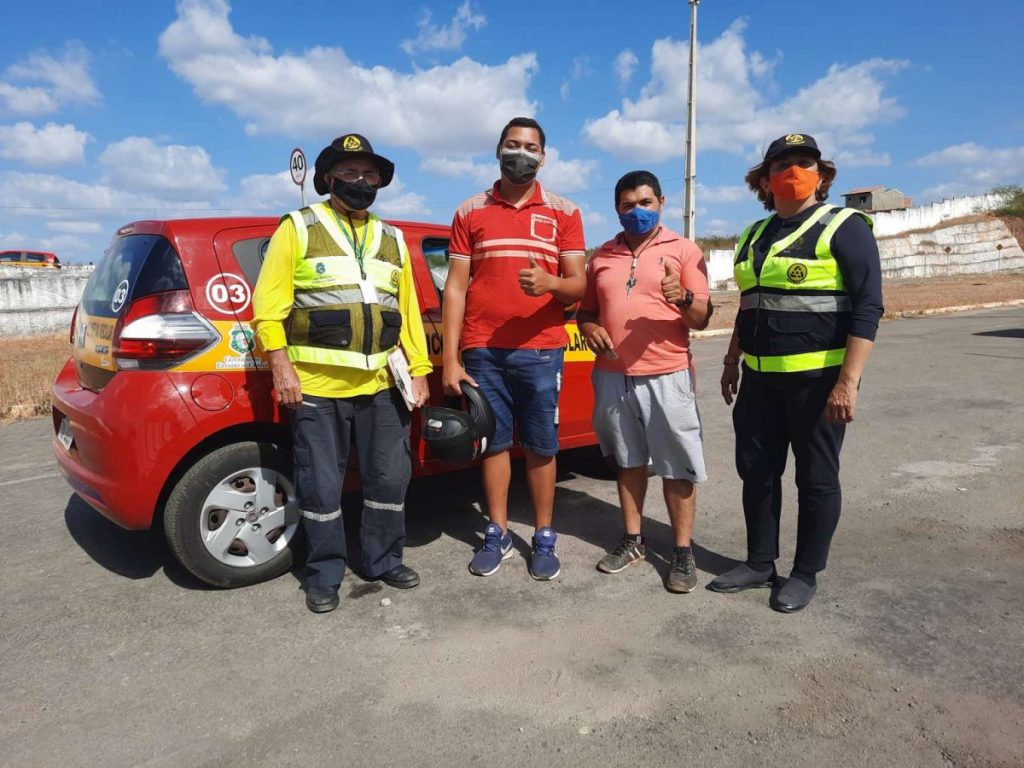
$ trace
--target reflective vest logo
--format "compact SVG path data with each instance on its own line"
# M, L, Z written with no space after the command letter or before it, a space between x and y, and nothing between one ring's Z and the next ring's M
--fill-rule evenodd
M343 149L346 151L359 151L363 149L362 143L359 137L355 135L348 135L343 140Z
M390 282L393 288L398 289L400 281L400 271L393 271L390 278Z
M799 134L790 134L785 137L786 143L790 145L796 145L803 144L805 141L804 136Z
M323 275L326 271L326 266L322 261L316 264L315 270L318 275Z
M787 271L787 278L789 282L796 284L802 283L807 278L808 272L806 266L799 264L793 264Z

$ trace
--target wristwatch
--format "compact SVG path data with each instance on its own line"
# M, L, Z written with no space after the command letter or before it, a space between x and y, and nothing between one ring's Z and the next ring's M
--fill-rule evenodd
M691 306L694 300L694 295L692 291L685 289L684 298L676 302L676 305L681 308L687 308Z

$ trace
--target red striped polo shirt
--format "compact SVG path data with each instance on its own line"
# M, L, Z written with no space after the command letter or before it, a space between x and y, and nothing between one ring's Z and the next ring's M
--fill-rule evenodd
M542 189L538 181L531 197L518 208L502 199L497 181L493 188L466 200L457 210L451 227L450 258L470 260L470 276L460 348L544 349L562 347L568 340L564 327L564 305L550 294L539 297L527 296L518 285L518 272L529 267L528 257L532 256L539 266L555 275L560 275L561 258L584 255L585 243L580 212L570 200Z

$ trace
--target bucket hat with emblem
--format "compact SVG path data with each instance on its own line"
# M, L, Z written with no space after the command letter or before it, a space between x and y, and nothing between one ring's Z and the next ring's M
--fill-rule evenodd
M326 195L330 193L323 178L331 169L337 163L350 158L366 158L372 160L377 166L381 176L380 188L386 187L391 183L394 173L394 166L393 162L374 152L371 144L365 137L359 134L351 133L340 136L321 151L315 162L314 188L319 195Z

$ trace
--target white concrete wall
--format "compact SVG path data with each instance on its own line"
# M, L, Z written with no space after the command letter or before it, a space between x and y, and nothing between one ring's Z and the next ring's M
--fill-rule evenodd
M733 279L734 270L733 269L734 253L733 249L714 249L709 252L709 257L707 262L709 285L714 290L724 290L734 286Z
M73 312L79 301L92 270L93 266L69 266L59 270L45 270L37 268L0 267L0 336L18 336L64 332L68 331Z
M1024 252L1004 222L997 218L993 217L967 223L949 225L901 236L882 238L878 241L884 278L938 277L965 274L991 274L1005 272L1024 271Z
M931 228L946 220L962 217L991 210L1002 202L999 196L987 194L978 196L954 198L931 204L912 208L902 211L896 211L873 214L875 237L881 237L902 233L916 229Z

